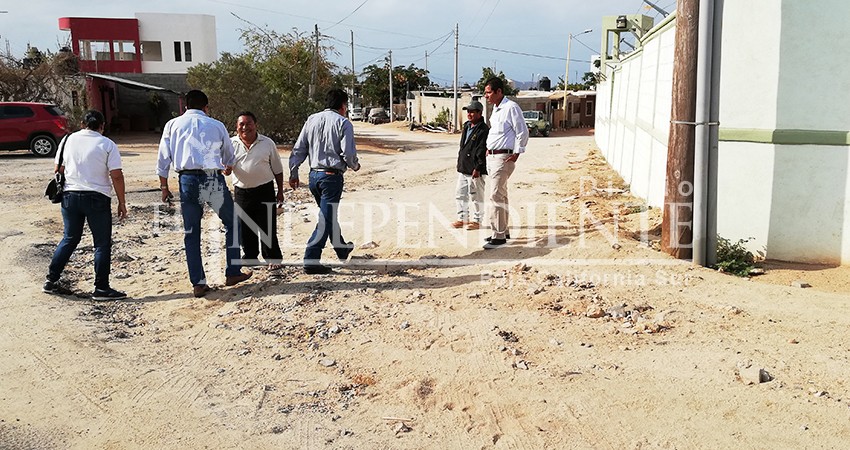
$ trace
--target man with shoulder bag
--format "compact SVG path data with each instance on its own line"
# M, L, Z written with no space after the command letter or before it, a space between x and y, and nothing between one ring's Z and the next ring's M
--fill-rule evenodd
M62 294L63 290L59 283L61 274L81 239L85 223L87 222L92 233L94 248L95 288L91 299L98 301L126 299L126 294L112 288L109 283L111 260L112 229L111 198L113 190L118 200L117 212L119 220L123 220L127 215L124 180L120 153L115 143L102 135L105 122L103 114L95 110L89 110L83 120L83 129L66 137L61 144L62 150L57 154L55 172L64 174L65 182L60 198L64 225L64 235L53 256L42 291L49 294Z

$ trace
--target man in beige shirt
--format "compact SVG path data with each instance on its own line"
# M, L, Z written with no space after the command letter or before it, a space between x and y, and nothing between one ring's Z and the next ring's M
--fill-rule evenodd
M280 267L282 256L277 236L277 226L276 204L283 202L283 167L274 142L269 138L258 133L256 116L248 110L239 114L236 127L237 135L231 139L235 152L235 165L232 173L235 197L235 202L242 211L239 215L239 234L243 255L244 264L259 264L260 246L263 258L272 270ZM277 184L277 192L274 186L275 180Z

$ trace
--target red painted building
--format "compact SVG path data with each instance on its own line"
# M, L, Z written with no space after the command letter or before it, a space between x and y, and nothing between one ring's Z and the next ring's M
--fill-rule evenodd
M79 56L80 71L90 73L142 73L142 65L140 54L139 19L66 17L59 19L59 28L64 31L70 31L73 53Z

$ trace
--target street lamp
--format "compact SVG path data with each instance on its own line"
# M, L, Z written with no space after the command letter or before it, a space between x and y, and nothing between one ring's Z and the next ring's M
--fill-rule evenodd
M587 29L582 32L575 35L569 33L568 44L565 73L564 82L564 100L563 109L565 113L565 127L567 120L566 114L567 108L567 96L569 73L569 68L571 49L571 42L573 37L575 37L592 32L592 29Z

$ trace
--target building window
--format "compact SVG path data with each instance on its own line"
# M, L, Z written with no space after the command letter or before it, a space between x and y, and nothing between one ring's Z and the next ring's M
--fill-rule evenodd
M157 41L141 41L141 55L143 61L162 61L162 49L161 42Z
M132 41L113 41L113 47L115 55L115 60L122 61L132 61L137 60L135 43Z
M174 57L176 62L181 62L182 60L181 48L181 44L179 41L175 41L174 44Z
M192 61L192 53L191 42L185 40L184 45L184 59L187 63Z
M594 106L594 102L592 101L587 101L586 104L586 111L585 115L588 116L593 116L594 114L594 110L593 112Z
M110 42L108 41L79 40L79 56L81 60L111 60Z
M579 102L575 102L574 104L573 102L573 111L571 111L575 114L579 114L581 110L581 105Z

